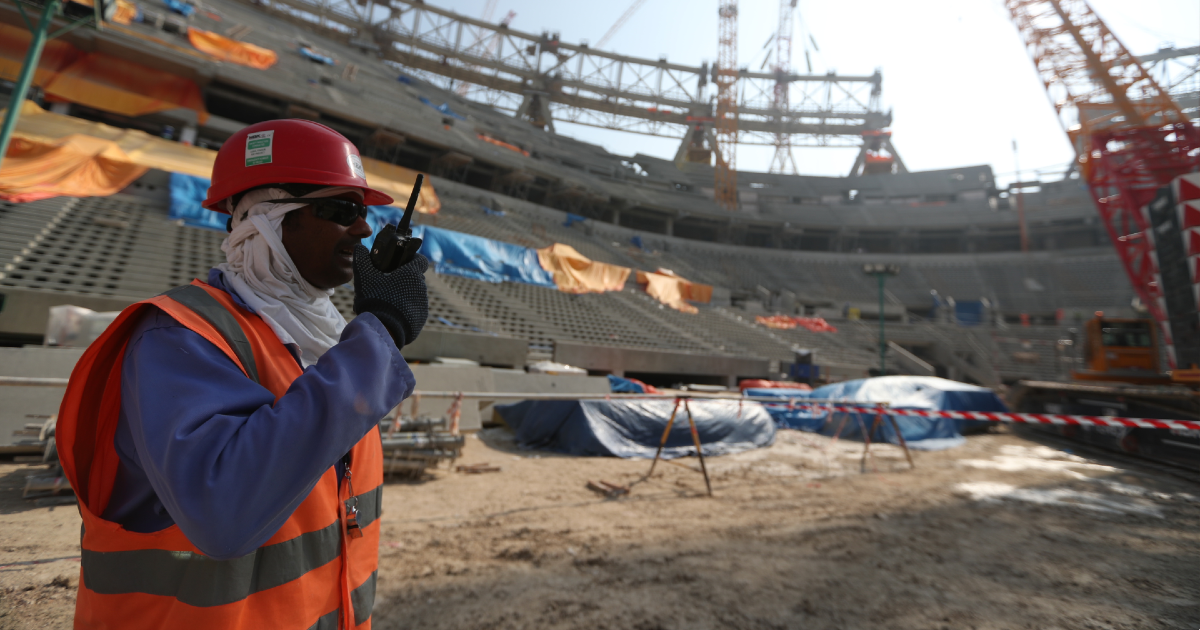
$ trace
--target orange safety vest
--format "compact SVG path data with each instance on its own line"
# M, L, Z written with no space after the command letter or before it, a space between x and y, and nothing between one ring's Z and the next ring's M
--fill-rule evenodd
M302 630L369 629L375 592L383 476L381 440L377 426L350 450L346 475L340 484L332 466L281 528L255 552L233 560L217 561L202 554L176 525L154 533L135 533L101 517L111 496L120 460L113 442L120 408L121 368L129 337L144 312L155 306L218 347L248 375L279 398L303 370L263 319L236 305L227 293L198 281L128 307L86 351L74 369L60 411L55 435L61 464L78 497L83 522L81 569L75 628L272 629Z

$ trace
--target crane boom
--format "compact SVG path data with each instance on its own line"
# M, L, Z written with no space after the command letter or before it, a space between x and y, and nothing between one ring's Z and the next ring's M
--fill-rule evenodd
M647 0L635 0L601 38L595 45L596 48L602 48L628 21Z
M793 21L798 0L780 0L778 31L774 37L775 47L775 63L773 70L778 78L774 88L774 109L777 113L781 130L774 138L775 151L769 171L787 174L797 174L798 170L791 149L790 134L781 132L785 122L783 113L789 111L789 83L784 78L791 74L791 68Z
M1071 137L1081 164L1085 165L1090 154L1084 149L1092 133L1107 128L1122 128L1187 121L1179 107L1084 0L1005 0L1005 5L1022 36L1064 129Z
M1172 367L1176 365L1172 328L1190 336L1196 326L1173 325L1172 319L1195 318L1196 304L1189 291L1183 301L1190 301L1190 308L1173 308L1174 314L1168 315L1168 302L1181 299L1175 290L1170 297L1165 294L1150 213L1143 211L1175 177L1200 170L1200 130L1191 124L1166 90L1162 88L1084 0L1005 0L1005 6L1020 32L1063 127L1072 141L1081 175L1085 178L1107 231L1136 293L1161 329Z
M717 104L715 126L717 144L714 195L716 203L727 210L736 211L738 207L736 160L736 148L738 137L738 100L737 85L739 73L737 66L737 29L738 7L737 0L720 0L719 11L719 27L718 58L716 68Z

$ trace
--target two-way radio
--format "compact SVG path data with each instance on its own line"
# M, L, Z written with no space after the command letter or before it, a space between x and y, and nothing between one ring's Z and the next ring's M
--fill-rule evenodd
M376 269L385 273L389 273L413 260L422 243L422 239L412 237L411 221L423 182L424 174L418 174L409 200L404 213L398 225L388 224L383 227L374 242L370 254L371 260Z

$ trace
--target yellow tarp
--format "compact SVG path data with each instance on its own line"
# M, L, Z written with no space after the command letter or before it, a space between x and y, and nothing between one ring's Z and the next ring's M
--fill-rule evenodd
M14 136L52 143L72 135L82 135L114 142L128 157L132 162L141 166L207 178L211 177L211 168L216 155L214 151L186 145L151 135L141 131L120 128L46 111L28 100L23 106L22 113Z
M49 99L76 103L102 110L133 117L178 108L192 109L197 112L198 119L202 124L208 117L199 87L192 81L176 75L102 53L80 51L64 42L52 40L47 46L34 77L34 84L42 88ZM0 23L0 77L14 81L20 71L31 37L29 31Z
M691 313L698 313L698 309L684 300L690 300L705 303L711 301L712 286L689 282L668 270L660 269L653 273L640 271L636 272L638 285L643 285L647 294L664 304L682 312Z
M190 146L153 136L138 130L124 129L46 111L33 102L25 101L13 139L22 138L35 144L55 145L72 136L83 136L112 142L133 165L181 173L203 178L210 178L216 151ZM369 185L391 194L396 200L394 205L402 207L406 204L416 177L416 171L374 160L363 158ZM431 183L426 179L419 198L417 212L436 213L440 208L440 201ZM0 173L0 191L8 191L9 162L7 158ZM117 192L113 191L79 196L92 196ZM14 155L11 146L8 156ZM49 177L43 183L52 181Z
M149 168L133 163L116 143L83 135L72 135L57 141L47 142L18 136L12 139L0 173L0 198L8 201L25 202L59 196L108 196L124 188L146 172Z
M538 250L539 263L544 269L552 274L559 290L570 293L584 293L614 291L622 290L632 269L609 264L596 262L584 256L568 245L556 243L546 248Z
M195 48L218 59L262 70L266 70L277 62L278 56L274 51L251 44L230 39L213 32L189 27L188 32L188 39Z
M362 161L369 185L394 197L396 206L405 207L416 180L418 171L373 159L363 157ZM440 209L440 200L428 176L422 185L415 211L424 214L436 214Z

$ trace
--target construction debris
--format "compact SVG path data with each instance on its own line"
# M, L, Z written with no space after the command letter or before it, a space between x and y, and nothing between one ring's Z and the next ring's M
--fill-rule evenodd
M491 466L486 462L470 465L460 465L455 468L456 472L471 474L478 474L492 472L500 472L501 468L497 466Z
M589 480L586 485L588 489L603 495L608 498L615 498L630 495L630 487L611 483L604 480L592 481Z
M20 458L27 463L48 465L46 469L26 476L26 482L22 497L26 499L33 499L36 506L57 505L76 502L72 488L61 467L54 441L57 415L52 415L42 424L38 433L38 439L43 445L43 455L30 462L31 457Z
M460 457L465 438L458 431L459 417L461 410L461 397L455 401L444 417L434 418L418 415L420 396L412 396L410 415L404 415L398 407L391 416L380 422L380 429L384 454L384 472L404 478L416 479L422 477L427 470L436 468L443 461L452 462Z

